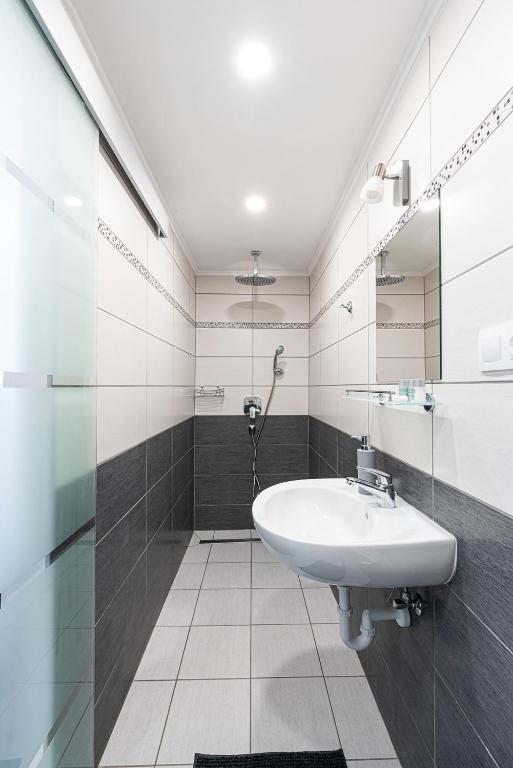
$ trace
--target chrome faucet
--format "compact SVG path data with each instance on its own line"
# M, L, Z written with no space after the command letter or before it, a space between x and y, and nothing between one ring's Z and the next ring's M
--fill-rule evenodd
M387 508L395 508L395 491L393 485L391 476L387 473L373 468L365 467L357 467L358 471L363 470L367 473L371 474L375 476L375 482L370 482L359 478L351 477L346 478L346 483L352 486L356 485L363 487L372 495L376 496L378 505Z

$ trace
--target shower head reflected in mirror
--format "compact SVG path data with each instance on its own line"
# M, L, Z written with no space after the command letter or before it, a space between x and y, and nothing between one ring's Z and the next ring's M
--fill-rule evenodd
M380 271L376 278L376 286L381 287L395 285L405 281L405 275L391 274L386 271L386 258L389 252L384 250L377 256L380 258Z

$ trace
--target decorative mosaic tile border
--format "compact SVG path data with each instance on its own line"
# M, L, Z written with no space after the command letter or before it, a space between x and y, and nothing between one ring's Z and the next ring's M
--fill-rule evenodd
M422 330L439 325L441 319L437 318L436 319L429 321L425 323L419 322L400 322L376 323L376 329L392 329L396 330L409 329L422 329Z
M101 218L98 218L98 231L147 281L153 287L192 325L195 326L195 321L179 303L165 288L157 279L131 251Z
M196 322L196 328L217 328L240 329L309 329L310 325L308 322L304 323L292 323L278 322L274 323L258 322L229 322L206 321L202 322Z
M477 149L488 139L513 111L513 86L484 119L475 130L443 167L422 193L403 214L361 263L319 311L311 321L311 327L319 319L366 270L390 241L418 211L422 203L437 193L472 156ZM336 247L331 258L335 257L341 246L342 240Z

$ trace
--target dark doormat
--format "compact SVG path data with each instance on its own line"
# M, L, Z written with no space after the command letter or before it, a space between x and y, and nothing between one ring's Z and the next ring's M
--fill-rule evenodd
M275 752L244 755L232 755L224 756L195 754L194 768L348 768L342 750L330 751L288 752Z

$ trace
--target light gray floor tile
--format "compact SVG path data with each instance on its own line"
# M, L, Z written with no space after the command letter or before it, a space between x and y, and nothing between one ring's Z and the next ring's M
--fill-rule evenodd
M225 754L248 753L250 749L250 680L198 680L196 681L178 681L176 687L157 762L164 765L183 763L192 763L196 752L211 754Z
M212 544L195 544L188 547L182 560L182 562L187 563L204 563L208 560Z
M365 677L333 677L326 679L329 695L346 758L363 759L392 758L397 757L368 683Z
M254 589L252 596L252 624L309 624L303 593L302 589Z
M262 542L254 542L252 545L252 561L255 562L272 563L279 562L279 560L276 555L275 555L268 550Z
M146 765L151 765L155 762L175 683L167 681L163 682L133 682L101 760L101 766Z
M338 624L338 618L337 603L331 589L305 589L304 594L310 619L312 623L334 623Z
M318 676L322 675L321 669L310 625L254 625L252 629L251 654L251 677L297 677Z
M299 577L301 584L304 589L308 589L315 588L319 589L321 588L330 589L330 586L326 583L314 580L300 575Z
M338 624L314 624L313 629L315 638L321 661L322 668L325 676L354 676L365 675L360 661L357 652L350 649L341 642Z
M157 626L189 626L192 620L194 610L199 592L198 590L182 590L176 589L169 592L157 622Z
M259 539L260 538L258 533L257 532L253 527L252 529L250 529L251 538L255 539Z
M172 680L176 678L185 646L189 627L158 627L154 629L144 653L135 676L136 680Z
M216 530L214 533L214 539L219 540L226 539L249 538L251 537L250 530L248 529L239 529L235 530Z
M190 630L179 674L180 679L244 678L250 676L250 626L193 626Z
M218 590L202 590L196 608L193 621L193 625L249 625L250 618L251 591L247 589L220 589Z
M208 563L202 585L202 589L250 588L250 563Z
M214 530L195 530L194 533L199 539L205 540L209 540L213 539L214 535Z
M298 588L298 576L293 572L280 563L252 563L252 586L255 588Z
M340 746L324 683L321 678L295 679L257 679L252 681L251 730L251 752L280 751L327 750L338 749Z
M209 562L233 563L242 562L250 562L251 558L251 542L246 542L237 543L231 542L227 542L223 543L213 543L209 560Z
M393 760L373 760L369 761L365 760L364 761L358 760L348 760L347 762L348 768L401 768L400 761L392 759Z
M171 589L199 589L201 585L202 580L205 569L205 563L182 563L179 568L172 585Z

